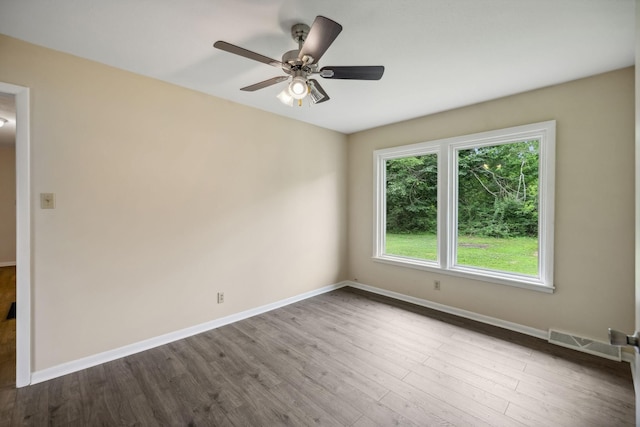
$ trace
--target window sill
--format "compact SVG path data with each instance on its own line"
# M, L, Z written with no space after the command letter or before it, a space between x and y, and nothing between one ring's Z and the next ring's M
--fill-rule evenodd
M556 288L553 286L545 285L533 278L521 277L489 271L485 272L483 271L467 269L462 267L456 267L452 269L444 269L440 267L434 262L425 261L401 256L382 255L371 258L376 262L393 265L401 267L417 269L441 274L486 282L496 284L509 286L546 293L553 293Z

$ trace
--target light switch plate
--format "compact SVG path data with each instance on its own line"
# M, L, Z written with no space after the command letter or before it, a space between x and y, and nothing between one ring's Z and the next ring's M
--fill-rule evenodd
M55 209L55 194L53 193L40 193L40 201L41 209Z

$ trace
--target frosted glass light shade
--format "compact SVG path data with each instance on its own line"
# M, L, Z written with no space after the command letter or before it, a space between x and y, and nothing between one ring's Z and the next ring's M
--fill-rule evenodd
M292 81L289 85L289 92L292 97L296 99L303 99L308 93L308 88L305 77L294 77Z
M290 95L288 87L287 87L278 94L277 97L282 103L291 107L293 106L293 102L294 98Z

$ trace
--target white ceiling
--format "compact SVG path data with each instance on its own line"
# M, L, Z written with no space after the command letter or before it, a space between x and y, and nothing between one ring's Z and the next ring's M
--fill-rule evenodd
M0 33L145 75L243 104L345 133L349 133L613 70L634 64L635 35L634 0L370 0L366 1L324 0L134 0L0 0ZM297 47L290 35L290 25L299 22L311 24L316 15L322 15L341 23L344 29L320 61L320 65L383 65L387 68L381 81L319 80L332 99L328 102L308 107L286 107L275 98L286 82L255 92L241 92L239 88L283 74L278 69L215 49L211 45L219 39L276 59L286 51Z

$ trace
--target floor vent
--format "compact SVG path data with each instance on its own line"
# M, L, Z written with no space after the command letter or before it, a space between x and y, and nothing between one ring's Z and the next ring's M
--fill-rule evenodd
M621 351L620 347L606 343L584 338L553 330L549 330L549 342L557 345L572 349L610 359L610 360L621 361Z

